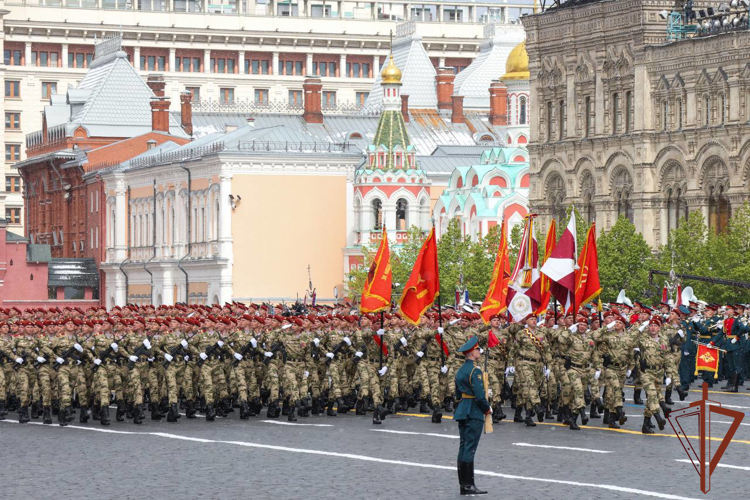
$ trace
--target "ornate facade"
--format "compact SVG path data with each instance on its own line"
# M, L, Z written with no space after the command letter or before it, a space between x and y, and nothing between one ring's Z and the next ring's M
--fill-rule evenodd
M524 18L531 75L530 205L546 225L551 218L564 219L566 206L572 203L600 230L610 228L621 214L628 217L651 245L665 244L669 233L690 211L701 210L713 230L724 231L733 208L750 199L748 180L750 173L750 64L747 57L750 33L741 31L667 42L667 23L658 16L661 10L675 8L674 0L624 0L616 2L597 2L551 10ZM717 6L719 2L698 2Z

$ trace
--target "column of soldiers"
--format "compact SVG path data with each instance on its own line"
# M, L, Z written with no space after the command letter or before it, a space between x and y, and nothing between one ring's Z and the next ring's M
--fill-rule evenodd
M264 414L266 418L286 417L291 422L311 415L370 414L375 425L392 413L414 411L430 413L435 424L457 404L453 386L454 376L463 363L456 350L474 336L483 350L482 367L489 375L488 395L495 424L506 418L502 408L507 404L515 411L513 420L534 428L537 422L556 419L576 431L595 418L616 429L628 422L623 410L625 381L633 379L635 404L645 404L642 433L654 433L653 418L662 430L675 390L682 401L694 379L696 341L723 349L720 374L704 373L700 376L711 384L719 377L727 380L726 390L736 392L750 372L750 328L745 307L690 304L674 308L662 303L656 311L642 304L611 304L603 314L584 307L577 315L552 312L510 323L505 315L494 316L486 326L474 309L429 311L419 326L410 325L397 314L354 315L344 307L293 307L233 303L222 306L130 306L123 308L0 310L0 419L17 410L20 423L39 418L49 425L55 416L60 425L93 419L110 426L110 407L116 408L115 421L141 424L148 413L152 420L205 417L210 423L237 410L241 420Z

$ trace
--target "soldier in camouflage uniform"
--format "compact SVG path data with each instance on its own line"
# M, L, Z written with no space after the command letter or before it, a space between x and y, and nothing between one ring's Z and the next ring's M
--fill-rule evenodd
M588 324L585 316L579 316L576 324L569 328L558 330L555 335L558 344L564 354L563 367L570 385L570 401L567 407L570 430L579 430L577 423L579 415L583 426L589 422L585 412L586 407L585 398L585 382L595 349L595 342L588 332Z
M516 404L526 408L526 416L525 420L526 425L532 427L537 425L532 420L535 412L539 421L543 421L545 410L541 403L539 395L544 385L544 379L548 377L550 372L548 368L552 358L549 343L543 331L537 328L537 318L531 314L524 322L511 325L508 330L510 334L515 336L515 349L514 353L516 378L514 383L519 385L519 392L520 398Z
M647 398L642 429L642 433L649 434L654 432L651 423L651 416L655 418L660 430L665 429L666 421L661 415L660 410L664 410L664 416L669 417L670 409L660 399L662 384L665 374L673 370L672 364L674 363L673 357L670 351L667 338L661 330L661 320L658 316L647 322L647 332L641 332L637 339L637 345L642 379ZM667 385L671 384L671 379L667 376Z

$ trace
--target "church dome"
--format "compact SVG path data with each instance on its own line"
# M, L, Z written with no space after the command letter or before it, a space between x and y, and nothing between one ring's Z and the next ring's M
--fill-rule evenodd
M392 54L390 54L388 64L381 73L382 81L383 84L401 84L402 73L400 69L394 63Z
M511 51L507 59L506 66L506 73L500 80L530 80L529 64L529 60L525 45L525 40Z

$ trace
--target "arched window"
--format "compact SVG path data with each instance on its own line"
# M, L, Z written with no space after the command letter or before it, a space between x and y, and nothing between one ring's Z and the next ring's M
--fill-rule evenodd
M593 127L594 120L593 113L593 108L592 99L589 95L585 99L585 120L584 136L588 137L594 134Z
M616 204L617 214L618 218L624 215L632 223L634 220L634 212L631 199L633 188L632 178L626 168L622 167L616 173L613 178L613 193Z
M219 199L216 199L214 206L214 229L213 227L214 240L219 240L220 220L220 204Z
M519 122L518 120L519 125L525 125L527 120L526 118L527 114L527 101L525 96L521 96L519 100Z
M621 129L621 121L622 115L620 99L620 93L614 93L612 100L612 134L614 135L618 134Z
M595 221L595 210L593 200L595 193L595 186L594 179L590 172L586 171L583 176L581 183L581 189L583 204L583 214L589 224Z
M711 114L710 105L710 98L708 94L707 93L704 97L704 113L705 117L704 122L705 126L709 126L710 124L710 118Z
M559 101L558 122L558 136L559 140L563 140L565 138L566 118L566 109L565 100Z
M684 184L685 176L684 170L679 163L674 162L666 169L663 180L663 184L665 188L667 215L667 225L669 233L680 226L680 221L688 216L688 210L687 203L685 199L685 188Z
M724 233L728 230L729 217L731 216L731 206L728 198L726 194L728 187L729 172L723 161L716 157L708 159L709 164L705 170L703 184L706 188L708 197L709 216L708 221L709 228L717 234Z
M566 212L564 202L566 195L566 190L564 181L560 175L554 172L547 181L547 199L550 209L552 217L560 224L566 219Z
M408 201L402 198L397 201L396 206L396 229L400 231L404 231L408 229Z
M726 115L726 98L724 93L721 93L719 97L720 113L720 123L723 124L725 123Z
M662 103L662 120L663 118L662 128L665 132L669 130L669 118L668 114L669 110L668 100L664 100Z
M176 241L176 229L175 210L173 204L170 207L170 228L171 238L170 243L171 245L175 245Z
M547 123L547 142L551 142L553 138L553 104L550 100L547 104L547 117L546 115Z
M378 231L382 230L382 203L380 199L376 199L372 201L373 225L373 230Z
M682 98L678 98L677 101L677 128L678 130L682 130L683 126L683 103Z
M625 132L628 134L632 133L633 129L634 119L634 107L633 92L629 90L626 94L626 106L627 110L626 119L626 128Z

